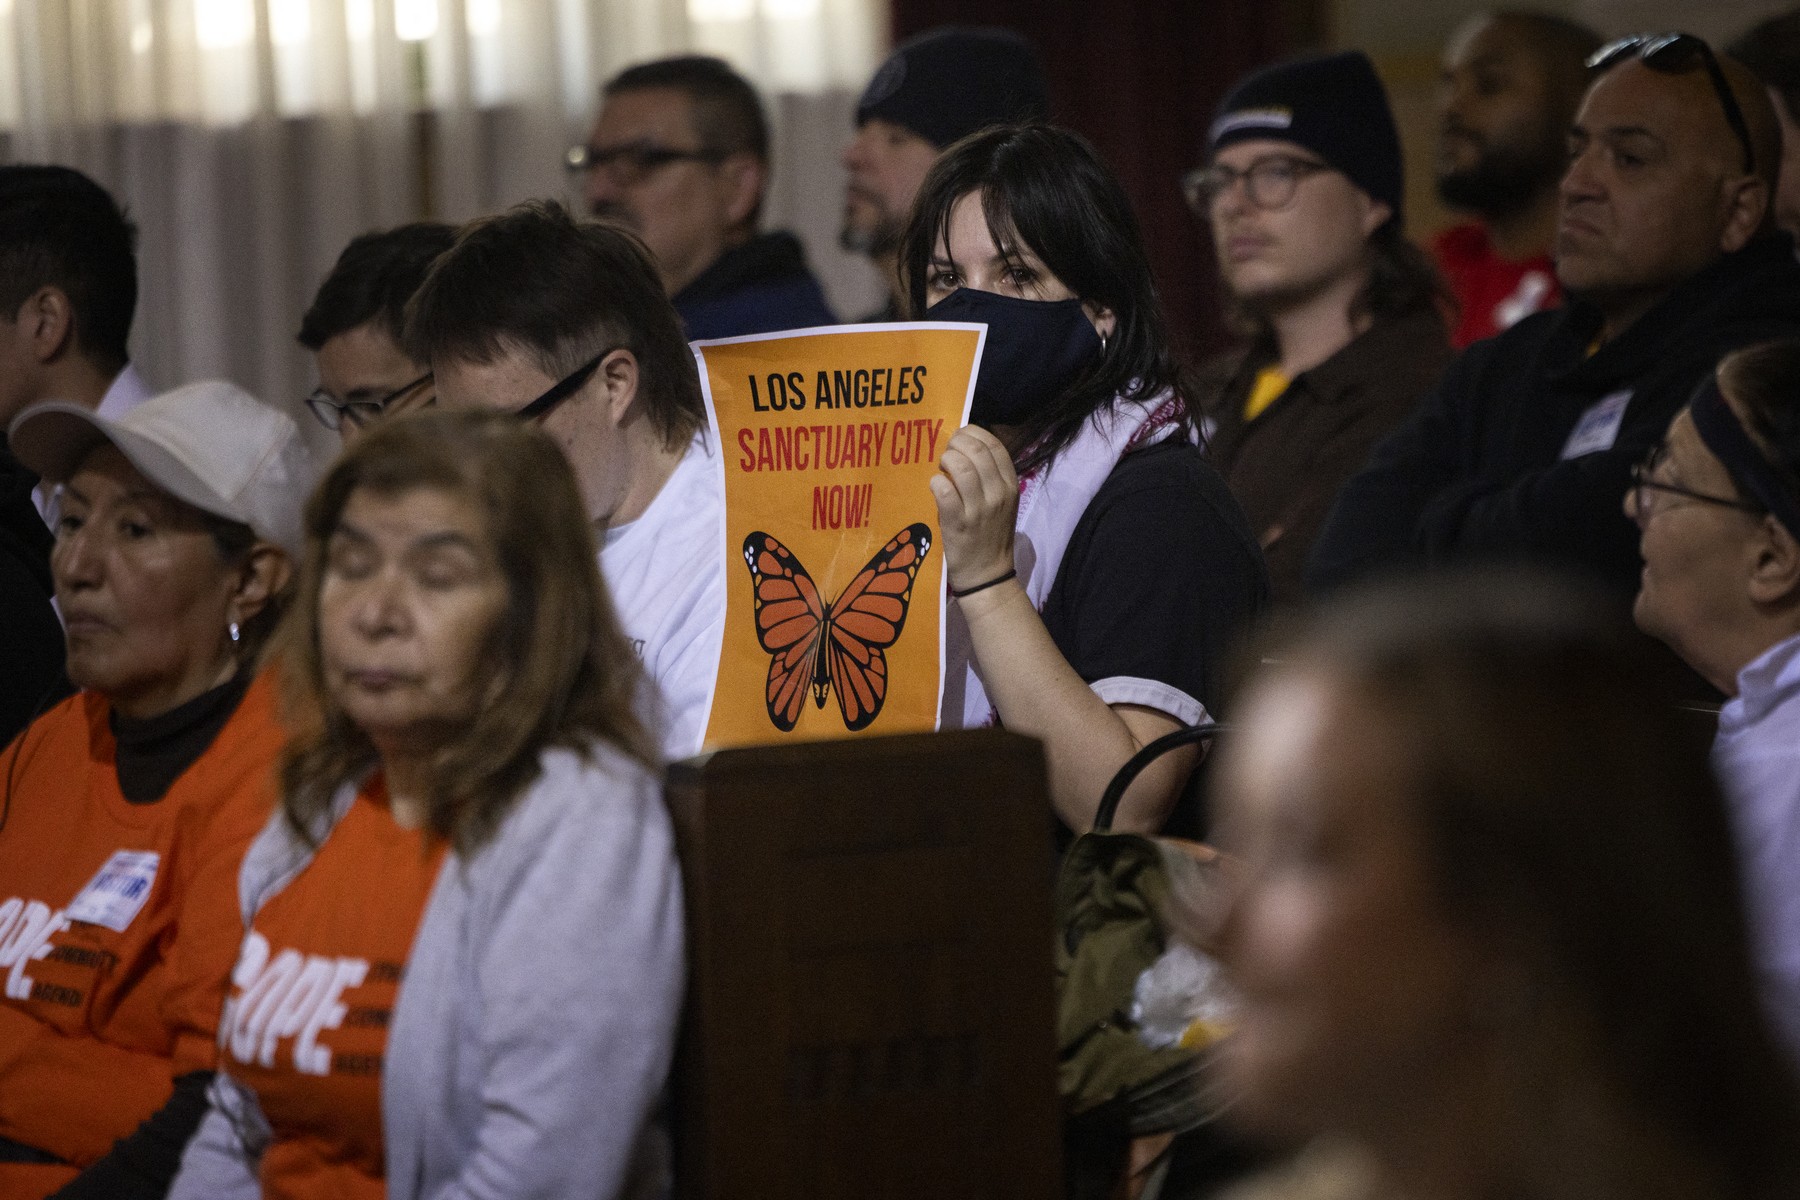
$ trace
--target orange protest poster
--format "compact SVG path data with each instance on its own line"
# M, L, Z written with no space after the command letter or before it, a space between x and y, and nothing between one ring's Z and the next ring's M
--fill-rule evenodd
M705 742L709 748L776 741L925 731L935 729L943 676L944 580L935 505L928 486L949 437L965 422L986 327L929 322L841 327L695 343L705 396L724 471L727 608L720 664Z

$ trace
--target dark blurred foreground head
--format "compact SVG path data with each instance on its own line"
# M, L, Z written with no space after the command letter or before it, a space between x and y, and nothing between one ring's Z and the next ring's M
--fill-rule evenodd
M1598 602L1549 578L1486 573L1396 585L1347 597L1286 633L1236 709L1242 722L1224 745L1216 783L1220 841L1243 860L1243 886L1223 925L1221 953L1243 993L1243 1023L1223 1058L1246 1127L1279 1138L1343 1137L1367 1154L1385 1195L1551 1197L1770 1197L1800 1195L1800 1101L1756 999L1730 828L1696 727L1672 706Z

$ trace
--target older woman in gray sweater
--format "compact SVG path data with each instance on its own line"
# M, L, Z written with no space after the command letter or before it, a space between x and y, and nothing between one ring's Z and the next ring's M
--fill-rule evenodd
M309 508L307 559L284 651L295 727L282 764L283 807L251 849L239 883L246 933L222 1022L222 1070L173 1190L176 1197L612 1197L638 1191L656 1158L653 1113L669 1064L682 987L682 915L677 865L647 735L632 710L639 677L596 573L590 532L566 464L551 441L501 414L430 413L372 430L329 474Z

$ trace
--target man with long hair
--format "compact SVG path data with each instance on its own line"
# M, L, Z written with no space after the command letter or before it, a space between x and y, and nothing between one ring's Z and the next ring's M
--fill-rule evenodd
M1450 358L1434 268L1403 232L1401 146L1385 92L1366 55L1352 52L1276 65L1248 77L1225 99L1209 137L1210 162L1184 180L1190 204L1210 225L1223 286L1253 339L1203 403L1214 430L1207 450L1241 502L1266 553L1276 599L1298 599L1306 556L1338 488L1363 463L1375 442L1400 422L1441 373Z

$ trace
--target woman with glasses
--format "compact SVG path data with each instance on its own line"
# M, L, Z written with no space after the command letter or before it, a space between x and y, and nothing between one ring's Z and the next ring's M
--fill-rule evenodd
M1353 1200L1775 1200L1800 1195L1800 1091L1758 1001L1731 829L1699 737L1607 600L1538 575L1487 573L1425 577L1335 601L1267 648L1266 666L1234 709L1234 731L1221 743L1213 790L1217 842L1234 856L1236 889L1214 943L1240 1000L1235 1032L1219 1047L1219 1081L1235 1098L1228 1120L1273 1142L1312 1143L1288 1175L1242 1197Z
M1241 502L1266 555L1277 601L1300 600L1306 559L1338 489L1366 460L1375 443L1407 416L1452 357L1440 308L1446 299L1435 267L1403 233L1401 145L1384 89L1366 55L1347 52L1272 66L1243 80L1225 100L1212 127L1209 164L1183 180L1190 205L1210 226L1222 281L1251 344L1216 372L1219 382L1202 395L1202 408L1213 426L1206 451Z
M298 341L313 353L321 385L307 397L308 408L319 421L349 443L373 420L428 406L436 399L432 373L404 349L403 334L406 305L436 260L454 241L456 229L441 223L421 222L359 236L350 242L322 284L302 320Z
M1234 499L1195 447L1188 383L1171 352L1135 217L1118 183L1085 139L1050 125L1022 125L981 131L948 148L923 183L900 255L912 310L927 319L986 323L987 335L968 426L951 438L934 480L952 607L943 718L946 728L997 723L1045 742L1055 814L1071 831L1087 829L1106 783L1131 755L1155 738L1216 712L1218 682L1227 648L1267 599L1261 554ZM1119 826L1154 831L1165 823L1197 759L1192 751L1165 756L1140 776L1119 809Z
M1720 715L1714 758L1732 806L1744 863L1746 892L1766 997L1796 1064L1800 1064L1800 817L1800 341L1781 341L1728 355L1672 423L1665 439L1638 470L1624 504L1639 528L1644 566L1634 612L1639 627L1665 642L1729 699Z
M655 1180L661 1160L652 1115L670 1060L683 974L680 882L652 744L631 706L642 676L595 569L594 536L561 450L543 433L501 412L432 412L377 426L344 453L307 507L306 553L292 617L281 635L292 731L281 765L281 807L250 849L239 884L245 934L221 1020L220 1064L207 1117L187 1150L172 1194L190 1200L272 1197L621 1197Z

